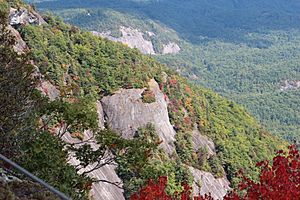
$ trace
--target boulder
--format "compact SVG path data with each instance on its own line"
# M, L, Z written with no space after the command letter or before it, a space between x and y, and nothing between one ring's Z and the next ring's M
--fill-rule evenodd
M46 80L41 79L39 85L38 84L37 88L43 95L48 97L50 101L53 101L54 100L60 96L60 91L50 82Z
M29 50L29 49L26 43L22 38L19 32L10 25L8 25L8 29L13 37L15 38L16 43L14 45L14 49L17 53L21 54Z

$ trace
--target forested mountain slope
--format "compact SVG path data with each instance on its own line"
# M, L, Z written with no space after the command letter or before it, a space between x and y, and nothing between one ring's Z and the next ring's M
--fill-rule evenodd
M244 108L206 88L191 83L173 70L142 53L123 44L110 41L66 23L56 17L49 15L42 17L31 8L19 1L1 1L1 21L0 46L1 50L0 75L1 93L0 97L1 113L0 152L20 164L33 173L75 199L87 199L91 188L96 199L113 199L112 194L116 189L123 198L127 198L145 184L148 179L165 175L169 176L167 192L171 195L182 189L181 183L186 182L195 185L195 192L201 191L201 195L210 191L215 197L222 198L228 189L228 179L234 188L238 180L237 172L242 168L250 178L256 179L258 174L255 164L259 161L272 158L276 149L285 148L286 143L266 131ZM103 182L112 180L95 180L94 171L101 174L115 176L122 180L123 185L111 184L107 190L101 192Z
M172 0L150 1L121 1L117 0L107 1L74 1L51 1L36 3L37 8L45 11L50 10L61 16L69 22L89 30L101 32L111 31L111 35L118 37L122 36L120 26L130 27L140 30L147 41L151 41L156 52L162 52L163 46L172 41L180 47L180 51L175 54L158 55L156 58L197 83L210 88L222 95L244 105L265 126L272 132L290 141L299 140L300 136L299 84L300 78L300 51L299 47L300 39L300 5L298 1L280 0L273 1L251 0L216 0L212 1L200 0L177 1ZM150 31L156 35L150 37L146 34Z

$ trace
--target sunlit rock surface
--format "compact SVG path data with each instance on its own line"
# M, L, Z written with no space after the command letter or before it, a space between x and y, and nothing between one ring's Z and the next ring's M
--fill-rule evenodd
M178 45L178 44L171 42L169 43L166 45L165 44L163 50L162 54L175 54L179 52L181 50L179 46Z
M193 187L193 195L198 195L200 191L201 196L202 195L210 193L215 200L219 199L223 199L227 192L230 188L229 186L230 184L228 180L224 177L225 178L215 178L212 174L207 172L201 171L192 167L189 167L190 170L194 178Z
M206 136L201 134L196 125L195 125L194 129L192 133L192 139L193 145L195 150L197 150L201 147L203 147L207 149L209 157L213 155L215 155L215 146L212 140L210 139Z
M101 101L105 115L106 115L108 125L115 131L121 134L125 138L132 138L135 134L138 128L146 126L149 122L153 124L161 140L163 141L161 145L164 150L170 155L174 150L175 132L171 124L170 124L167 107L167 103L165 100L164 95L160 90L158 84L154 80L150 80L149 85L150 89L154 92L156 101L152 103L143 103L141 98L143 93L144 89L124 89L120 90L111 96L104 97Z
M134 29L130 27L125 27L121 26L120 29L122 36L118 38L112 37L110 34L110 32L98 33L100 32L93 32L94 35L100 36L108 39L113 41L117 41L127 45L132 48L136 48L140 50L142 53L147 54L155 54L154 48L152 42L145 39L142 32L136 29Z
M12 8L10 9L9 18L9 23L11 26L26 25L28 24L41 25L45 23L44 19L38 13L33 10L29 10L25 8L22 7L18 9Z

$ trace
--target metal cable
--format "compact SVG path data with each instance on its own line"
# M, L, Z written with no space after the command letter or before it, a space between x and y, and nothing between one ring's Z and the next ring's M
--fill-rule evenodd
M0 159L9 164L27 176L38 183L46 188L58 196L63 200L71 200L66 195L61 192L57 190L56 189L45 182L32 174L23 168L19 166L19 165L7 158L1 154L0 155Z

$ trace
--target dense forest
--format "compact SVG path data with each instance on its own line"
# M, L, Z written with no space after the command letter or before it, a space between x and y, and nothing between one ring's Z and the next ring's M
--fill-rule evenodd
M119 26L130 26L144 31L153 31L157 37L150 38L156 49L160 50L163 43L170 41L179 43L182 50L179 54L158 56L155 58L176 70L196 83L212 89L218 93L243 105L271 132L289 141L300 140L300 130L299 89L293 88L282 90L286 82L300 81L299 67L300 55L299 43L300 39L299 22L299 16L300 4L295 1L231 1L217 0L212 2L203 0L199 1L192 0L181 2L165 0L161 1L115 1L61 1L36 3L37 8L44 11L52 11L71 23L89 30L104 31L110 30L115 37L120 36Z
M106 151L110 151L118 166L117 171L124 184L126 198L145 184L149 178L155 179L165 174L169 174L168 194L174 195L184 181L190 183L193 178L187 169L187 165L209 172L216 177L226 176L235 187L239 179L237 172L242 168L248 178L258 179L259 170L254 166L259 161L272 158L277 148L286 149L286 143L268 132L241 106L217 94L211 90L191 83L173 70L157 62L154 58L142 54L137 50L93 35L74 26L65 23L60 19L51 15L44 16L45 23L41 25L27 25L15 27L28 46L29 51L22 54L13 51L14 39L6 28L9 6L17 7L24 6L20 1L4 1L1 5L1 23L0 46L1 50L0 75L1 92L0 97L1 136L0 152L20 164L28 170L75 199L86 199L90 183L98 180L92 180L84 174L78 175L79 169L102 158ZM106 126L104 130L100 130L97 122L96 101L121 89L147 88L150 79L155 79L163 92L169 100L168 110L171 123L176 131L175 151L170 157L158 147L157 134L151 124L140 128L133 139L125 139ZM61 135L52 134L51 129L62 124L66 125L65 132L77 133L76 138L87 129L94 131L100 149L94 150L87 144L77 148L61 140ZM193 149L191 139L195 125L199 128L200 132L212 139L216 146L216 155L208 157L206 148ZM41 95L35 88L37 83L42 78L50 82L60 90L60 98L52 101ZM68 152L73 152L80 161L79 166L73 166L67 163ZM150 103L156 100L146 94L143 98L144 103ZM37 78L31 75L39 74Z

